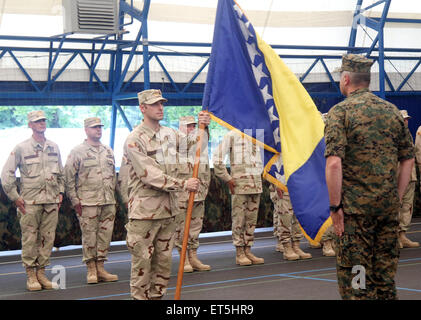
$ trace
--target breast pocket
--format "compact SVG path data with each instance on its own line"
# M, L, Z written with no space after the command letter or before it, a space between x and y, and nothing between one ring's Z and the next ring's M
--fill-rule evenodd
M40 177L42 169L41 159L38 157L25 157L24 160L24 167L21 173L21 175L22 185L23 189L30 189L39 188L40 184Z
M56 175L60 173L59 165L58 161L58 157L56 156L50 156L49 154L48 159L48 169L52 174L56 174Z
M25 175L29 178L31 178L38 177L41 173L41 169L42 169L41 165L41 161L40 157L35 157L29 156L24 158L24 162L25 168L24 168L26 172L23 172L23 175Z
M82 169L79 175L79 185L81 189L93 189L91 188L98 184L99 176L100 178L98 171L98 163L97 163L96 159L83 159L83 171Z
M93 159L88 159L83 161L83 165L86 169L91 170L92 168L97 166L97 161Z

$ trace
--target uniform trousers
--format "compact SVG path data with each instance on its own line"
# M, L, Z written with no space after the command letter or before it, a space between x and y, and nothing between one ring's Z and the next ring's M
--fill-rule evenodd
M96 260L98 261L107 260L108 253L113 231L116 211L116 206L113 204L110 205L96 206L82 206L82 215L78 217L79 222L82 234L82 242L83 262L87 262L91 260Z
M398 228L397 209L395 214L383 215L344 214L344 226L345 230L343 235L337 239L336 252L337 250L337 275L340 295L344 299L365 299L376 300L397 299L396 287L394 278L396 273L399 256L398 239L397 232Z
M175 216L169 218L150 220L129 219L129 221L126 225L127 235L126 240L128 249L132 256L131 267L130 289L132 298L138 300L148 300L154 298L160 298L166 293L168 282L170 278L172 259L172 252L174 244L174 237L176 224L175 221Z
M25 204L26 213L24 214L18 209L17 211L22 235L21 239L22 249L22 260L24 267L40 267L42 268L50 264L50 256L54 243L56 230L58 219L58 204L54 203L55 204L43 204L35 205Z
M251 247L254 243L254 232L256 227L258 215L259 206L260 202L260 194L235 194L231 196L232 214L232 234L233 242L234 246L239 247L249 246Z

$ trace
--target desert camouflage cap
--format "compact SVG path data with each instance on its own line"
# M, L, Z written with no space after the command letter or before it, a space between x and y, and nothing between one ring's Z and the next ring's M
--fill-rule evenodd
M322 116L323 121L326 122L328 113L323 113Z
M342 58L342 65L338 71L340 72L345 71L360 73L370 73L370 71L371 67L374 62L374 60L369 59L361 55L353 54L345 54Z
M182 116L184 117L180 117L179 121L180 125L184 125L193 124L193 123L195 124L198 122L196 121L194 116Z
M43 111L42 110L38 110L36 111L32 111L27 114L27 116L28 122L32 122L37 121L43 119L47 119Z
M84 120L84 126L85 128L99 126L103 126L102 122L101 124L101 119L97 117L89 117Z
M400 112L403 118L406 119L412 118L411 117L410 115L409 117L407 110L400 110Z
M138 96L139 104L153 104L159 101L164 101L164 102L168 101L168 100L162 97L162 95L161 90L157 89L149 89L138 93Z

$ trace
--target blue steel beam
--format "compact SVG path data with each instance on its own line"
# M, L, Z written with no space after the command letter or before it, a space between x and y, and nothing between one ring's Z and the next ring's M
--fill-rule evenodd
M63 46L66 35L64 35L61 39L58 47L55 53L55 55L53 59L49 65L48 70L48 80L52 79L51 78L51 75L52 71L60 53ZM52 49L52 45L50 48ZM51 53L52 55L52 52Z
M355 45L356 37L359 23L359 19L361 12L361 7L363 0L358 0L357 3L356 8L354 12L353 22L351 27L351 31L348 46L350 47L354 47ZM350 52L348 49L347 52Z
M420 59L410 72L407 76L402 82L396 90L396 91L400 91L402 88L404 86L414 73L421 63L421 59Z
M150 5L150 0L145 0L144 2L143 17L142 25L144 25L144 28L142 30L142 42L143 50L144 72L144 89L150 89L150 81L149 56L149 48L148 29L148 25L147 21Z
M380 0L364 8L363 11L366 11L375 7L388 1L389 0Z
M129 85L132 84L133 81L143 69L144 68L144 64L142 64L138 69L130 78L125 84L120 91L120 92L124 92ZM150 61L154 56L155 55L149 55L148 60Z
M166 69L164 65L161 60L160 60L158 56L155 56L155 58L165 74L175 90L178 92L180 92L180 90L173 79L172 78L168 71Z
M23 99L27 99L34 100L47 97L48 98L57 101L61 100L78 99L82 100L92 98L92 94L90 93L67 92L63 93L48 93L46 94L34 92L15 92L9 91L7 92L0 92L0 99L7 99L9 105L15 101L19 101ZM178 93L165 93L165 97L172 100L183 100L187 99L192 100L196 99L200 100L204 97L202 92L176 94ZM391 96L408 96L421 95L421 91L414 91L388 91L385 93L386 97ZM337 92L327 92L309 91L309 95L313 97L342 97L341 93ZM120 102L126 100L136 100L137 97L136 93L129 93L125 94L121 94L116 97ZM113 94L109 92L110 93L97 94L95 95L96 99L111 100ZM379 93L378 91L374 91L375 93Z
M115 135L116 126L117 118L117 110L119 105L118 101L114 100L112 102L111 118L110 137L110 142L109 144L112 149L114 149Z
M45 87L44 87L42 91L45 92L49 90L51 86L66 69L74 59L77 55L77 53L73 53L73 54L68 60L56 74L50 80L49 78Z
M120 91L121 88L125 77L132 61L134 54L135 51L137 46L135 45L133 45L128 58L125 65L124 69L121 73L119 78L117 84L114 89L114 92L116 92ZM146 25L142 24L141 28L138 33L134 42L136 45L137 42L138 44L142 34L142 29L146 27L144 26Z
M14 52L8 51L9 54L15 62L19 68L23 73L29 82L34 88L37 92L41 92L41 91L32 79L28 73L13 53Z
M97 75L95 71L93 70L92 70L91 66L87 60L84 56L83 53L80 53L79 56L81 56L82 60L84 61L91 73L95 78L100 85L104 91L107 91L107 89L104 85L103 83Z
M390 80L390 79L387 74L386 71L384 74L386 82L387 82L391 91L395 91L394 87Z
M366 54L369 58L376 45L378 45L378 57L377 61L379 65L379 87L380 97L385 98L385 91L384 48L384 27L391 1L392 0L381 0L374 3L362 9L361 8L362 2L358 0L356 9L354 15L349 45L355 46L356 33L357 31L356 29L358 25L364 25L378 32L370 47ZM369 17L361 16L362 12L366 11L382 4L384 4L383 11L380 19L375 20Z
M126 126L129 130L130 131L134 130L133 129L132 126L128 120L123 109L122 109L120 104L118 102L116 105L120 115L121 115L124 122Z
M421 24L421 19L413 19L395 18L386 18L385 22L390 23L402 23L417 24ZM370 18L379 22L380 18L374 17Z
M101 48L97 54L97 55L94 61L95 54L92 54L91 57L91 68L89 68L93 71L95 70L98 63L104 51L105 46L106 46L108 38L112 35L106 35L102 44ZM89 83L91 84L93 80L93 72L91 72L90 75ZM95 43L93 43L93 47L95 47Z
M330 81L336 89L337 92L340 92L340 89L335 82L332 76L323 59L320 60L330 80Z
M301 76L299 80L301 81L299 82L303 82L307 76L318 62L320 59L321 58L316 58L315 60L310 66L305 73Z
M199 69L191 79L186 85L183 89L182 92L186 92L186 91L199 75L207 65L208 64L210 59L208 58Z

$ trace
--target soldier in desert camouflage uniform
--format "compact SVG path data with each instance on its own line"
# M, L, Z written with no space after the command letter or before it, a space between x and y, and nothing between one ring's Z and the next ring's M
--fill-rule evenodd
M414 150L411 136L396 106L379 98L369 91L371 60L359 55L349 54L343 56L340 79L340 90L347 98L329 111L325 129L326 147L326 176L331 206L330 210L335 233L338 237L337 249L337 272L339 291L343 299L396 299L395 275L399 256L398 239L398 214L401 200L405 189L410 179L411 170L414 162ZM365 268L365 287L352 281L356 274L352 273L355 266ZM398 177L397 164L399 160L401 169Z
M124 145L124 158L126 162L128 183L128 211L127 236L126 240L128 249L132 256L130 288L132 298L141 300L160 299L165 294L171 271L172 253L176 225L175 221L178 211L171 208L176 208L177 203L171 203L176 197L170 197L170 193L184 190L197 192L199 185L199 180L195 178L184 180L176 178L177 163L176 163L179 138L177 131L159 124L164 115L163 102L167 101L161 94L160 90L151 89L140 92L138 96L141 111L144 117L142 123L130 133ZM202 111L199 115L199 122L207 126L210 121L209 115Z
M187 253L184 266L184 272L203 271L210 271L211 267L202 263L197 256L197 250L199 246L199 235L202 229L205 210L205 201L208 191L210 180L210 173L207 143L208 139L208 134L206 131L203 138L203 143L201 147L201 155L198 174L200 182L199 190L195 195L191 218L187 248ZM177 177L181 179L187 179L192 176L196 152L196 147L198 132L196 129L196 121L194 116L186 116L179 119L179 130L181 142L179 150L178 171ZM177 195L179 206L180 214L177 215L177 224L175 241L175 245L180 253L181 252L184 233L185 220L189 196L189 192L179 192Z
M68 156L64 170L66 179L66 191L69 198L76 211L82 233L83 261L87 266L87 283L92 284L101 281L118 281L118 276L108 273L104 268L104 260L106 262L113 231L116 209L115 191L116 187L116 179L114 155L112 149L100 142L102 135L102 124L100 118L92 117L84 120L85 131L87 138L83 143L75 147Z
M215 175L229 185L231 196L232 234L233 239L233 243L236 248L236 263L242 266L254 264L264 264L264 259L255 256L251 251L251 247L254 242L254 233L257 221L260 198L262 191L262 180L261 175L263 168L261 157L260 148L236 131L232 130L225 136L220 144L216 149L213 156ZM228 173L224 160L227 155L229 156L230 166L231 173Z
M299 225L298 221L293 211L289 193L279 188L272 184L270 184L269 189L271 199L274 205L274 219L277 219L276 226L277 230L276 233L278 241L282 246L283 258L287 260L310 259L312 255L303 251L300 247L300 242L304 237Z
M43 111L33 111L28 114L28 125L32 130L33 134L31 138L17 145L10 155L2 171L1 178L4 190L10 200L16 204L22 235L22 259L27 275L27 289L31 291L54 288L52 284L45 275L45 267L50 264L49 260L54 242L59 210L63 198L64 184L63 170L59 148L55 143L45 138L46 124L46 118ZM21 185L18 193L15 171L19 168Z
M409 229L412 218L414 203L415 188L417 180L416 168L414 164L411 173L411 178L409 183L406 189L402 200L402 204L399 213L399 248L414 248L419 247L419 242L414 242L407 238L406 233ZM419 144L414 147L417 163L420 156L420 138L417 139L418 135L417 134L416 141ZM400 112L404 119L406 125L408 126L408 122L411 117L408 114L407 110L401 110Z

